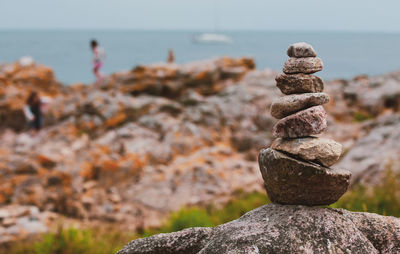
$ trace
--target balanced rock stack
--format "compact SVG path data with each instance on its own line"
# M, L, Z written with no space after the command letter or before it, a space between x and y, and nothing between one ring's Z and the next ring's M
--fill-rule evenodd
M293 44L288 48L287 53L289 57L284 66L283 73L276 77L277 87L286 95L273 102L271 106L271 115L279 120L273 128L273 135L277 138L270 147L262 150L259 155L259 164L267 193L271 201L275 203L293 205L326 205L336 202L346 191L349 185L351 173L346 170L328 168L340 158L342 150L341 144L329 139L320 138L312 136L319 134L327 128L327 115L322 105L329 101L329 96L322 92L324 87L323 82L320 78L311 74L322 70L323 64L320 58L316 57L316 53L311 45L302 42Z

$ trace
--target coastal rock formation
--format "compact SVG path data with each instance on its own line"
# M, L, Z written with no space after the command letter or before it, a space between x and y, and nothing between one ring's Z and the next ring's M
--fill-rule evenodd
M345 170L326 168L337 161L340 156L342 149L341 145L332 140L320 139L310 136L322 133L327 127L327 115L322 104L329 102L329 95L322 93L302 93L304 94L288 95L274 101L271 106L271 115L280 119L273 128L273 136L281 139L276 140L270 148L262 150L259 154L259 164L267 193L271 201L275 203L293 205L328 205L337 201L346 191L350 183L351 172ZM300 72L304 74L322 70L322 63L318 57L308 57L315 54L312 46L305 43L295 43L289 47L287 53L290 58L285 64L283 70L286 74ZM304 87L304 77L294 76L289 84L294 87ZM287 79L281 76L275 80L281 81ZM315 79L309 76L310 80ZM297 58L292 58L294 54ZM296 77L299 78L296 83Z
M128 72L122 73L115 73L104 87L113 89L117 86L123 93L130 93L134 95L141 94L148 94L175 98L181 96L188 90L194 90L200 94L207 95L215 94L226 88L228 84L223 81L235 80L236 81L242 78L245 73L255 68L254 60L249 58L241 58L237 59L224 57L226 58L217 59L210 61L195 62L181 66L174 64L156 64L149 66L138 66Z
M51 68L32 62L32 59L22 59L14 64L6 65L7 64L0 65L0 129L11 128L20 131L24 129L25 124L25 119L22 110L26 99L31 91L34 90L44 95L51 97L58 96L62 94L61 84L56 79L53 71Z
M43 96L47 96L54 99L50 108L46 110L44 118L44 125L49 126L75 115L88 113L98 115L100 122L106 121L107 125L120 124L136 113L126 109L131 101L131 96L146 95L160 96L166 98L172 98L176 100L183 98L189 93L193 93L203 96L215 95L242 78L248 72L256 68L253 59L247 58L226 58L195 62L183 65L171 64L156 64L148 66L138 66L127 72L116 73L107 78L101 88L102 93L96 89L80 84L64 87L57 81L51 68L36 64L22 65L19 61L11 65L0 65L0 130L8 128L18 131L24 130L27 125L24 118L23 109L26 99L32 90L39 92ZM110 94L120 93L126 97L119 96L119 101L109 101ZM109 116L114 114L118 110L119 116L114 119ZM112 109L106 108L105 103L113 104Z
M180 65L162 65L164 69L177 69L177 75L165 80L160 65L142 66L143 76L138 76L136 81L116 81L116 77L129 77L132 73L115 73L104 87L78 84L58 87L57 93L52 94L50 82L40 90L29 78L26 83L16 82L13 75L7 74L13 64L5 65L0 68L0 76L6 79L0 82L0 110L13 122L0 120L0 206L29 205L40 211L40 219L42 213L51 212L62 218L71 218L77 221L99 223L109 222L121 225L121 230L140 230L144 228L159 226L169 214L183 206L209 204L221 205L229 201L232 195L243 188L245 192L262 191L263 187L258 173L257 150L264 146L264 138L272 136L269 131L274 121L271 116L259 114L265 106L265 99L271 101L276 94L273 88L276 71L251 71L251 60L223 58ZM41 95L51 96L54 100L44 111L44 127L36 136L26 131L27 127L22 111L29 88L37 88ZM0 239L17 240L25 237L24 228L28 231L33 224L23 216L15 218L18 223L11 225L11 219L7 219L5 227L0 223ZM148 90L126 90L122 88L148 82L151 88L153 82L163 86L172 81L184 82L178 93L151 94ZM31 73L32 77L41 75L39 64L20 67ZM10 106L22 117L12 117ZM52 229L54 225L40 224ZM59 83L54 79L54 87Z
M114 73L103 88L80 84L60 85L54 76L45 74L52 69L35 64L25 65L20 63L4 64L0 68L0 206L27 205L36 207L43 214L50 213L63 218L70 217L76 222L115 223L123 230L133 230L159 226L170 212L187 205L224 205L239 188L246 192L263 191L263 183L257 162L257 154L263 147L270 146L274 138L270 132L277 120L264 112L280 94L278 78L284 76L282 83L292 94L321 92L324 84L317 76L306 74L279 74L271 70L253 70L241 59L213 59L180 65L159 64L141 67L144 73L151 72L151 82L169 83L184 78L180 75L163 80L161 68L174 69L189 76L180 96L165 93L151 94L146 89L132 92L128 89L146 81L149 75L138 76L135 82L129 79L134 71ZM323 106L328 114L329 127L323 135L343 143L344 158L332 168L351 169L354 181L368 184L380 182L382 173L389 167L396 171L400 152L399 133L400 129L399 104L400 71L372 77L361 76L346 80L326 81L325 90L331 101ZM20 130L26 126L21 110L28 89L37 86L41 94L52 96L53 102L44 113L45 127L37 136ZM35 215L32 220L26 215L5 220L7 226L0 225L2 239L18 240L19 232L29 231L32 221L38 218L43 226L42 215ZM300 150L296 141L307 138L288 139L280 149L283 154L304 162L303 156L315 156L314 149L323 149L321 145L307 144L312 150ZM207 73L220 73L222 78L199 82L190 79L200 78L197 70L208 70ZM10 70L22 71L20 77L31 77L28 79L15 79ZM312 164L332 163L310 159ZM18 230L10 223L16 219ZM294 146L288 151L286 145ZM365 117L358 121L358 115ZM55 221L48 228L54 228Z
M212 228L192 228L169 234L161 234L146 238L135 240L126 245L118 254L189 254L250 253L377 253L400 253L400 218L380 216L375 214L351 212L341 209L335 209L299 206L288 206L273 204L269 204L256 209L231 222Z
M351 169L353 175L352 182L357 183L361 183L367 186L373 184L380 184L383 175L390 169L394 173L398 174L400 167L399 161L400 147L399 136L400 138L400 114L396 112L396 114L384 115L374 120L366 121L362 126L360 133L364 133L354 144L339 163L335 166L339 168L342 167L352 168Z

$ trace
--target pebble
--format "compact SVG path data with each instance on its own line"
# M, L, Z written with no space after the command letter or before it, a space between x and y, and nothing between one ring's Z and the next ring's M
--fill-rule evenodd
M317 54L316 53L314 49L310 44L303 42L299 42L291 45L289 47L287 51L287 55L290 57L302 58L307 57L316 57Z

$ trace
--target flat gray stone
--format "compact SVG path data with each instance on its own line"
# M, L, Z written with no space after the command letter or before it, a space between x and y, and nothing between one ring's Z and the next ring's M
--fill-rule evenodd
M303 42L299 42L291 45L289 47L287 51L287 55L290 57L302 58L307 57L316 57L317 54L316 53L312 46L310 44Z
M304 137L306 138L286 139L278 138L271 144L271 148L276 150L285 152L307 161L312 161L322 165L328 167L334 164L339 159L342 152L342 145L334 140L322 138L312 137Z
M259 164L261 173L264 180L266 190L269 197L272 202L287 205L305 205L309 206L324 205L328 205L335 202L346 192L350 182L351 173L346 170L327 168L314 163L302 161L288 156L271 148L260 150L259 159Z
M321 59L317 57L312 57L300 58L290 57L285 63L284 65L283 72L287 74L294 74L298 73L311 74L322 70L323 68L323 64Z
M292 138L305 137L315 135L320 133L327 128L327 114L322 106L315 106L310 108L300 111L294 114L281 119L274 125L273 130L273 136L283 138Z
M301 73L288 75L283 73L276 77L277 86L281 91L284 94L288 95L292 94L311 93L322 92L324 88L324 84L321 78L310 74L305 74Z
M270 111L272 116L278 119L280 119L307 108L324 104L329 102L329 95L325 93L306 93L302 94L298 94L285 96L275 100L271 105Z

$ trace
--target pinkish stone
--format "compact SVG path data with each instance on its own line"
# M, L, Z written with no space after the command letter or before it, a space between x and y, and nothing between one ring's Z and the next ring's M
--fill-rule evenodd
M304 137L318 134L327 128L327 114L322 106L315 106L310 108L300 111L292 115L286 117L277 122L273 128L273 133L274 137L287 138L293 138Z

